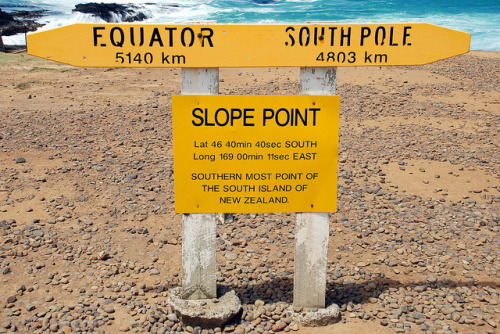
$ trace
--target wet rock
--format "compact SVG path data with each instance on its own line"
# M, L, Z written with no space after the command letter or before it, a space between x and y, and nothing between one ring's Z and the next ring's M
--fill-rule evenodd
M12 13L8 13L4 12L0 8L0 27L3 36L11 36L16 34L34 31L39 28L43 26L43 24L37 23L34 19L41 17L45 11L16 11Z
M137 9L132 6L127 7L127 6L115 3L86 3L84 4L77 4L73 10L79 12L87 14L91 14L107 22L127 22L142 21L147 18L146 14L137 10Z

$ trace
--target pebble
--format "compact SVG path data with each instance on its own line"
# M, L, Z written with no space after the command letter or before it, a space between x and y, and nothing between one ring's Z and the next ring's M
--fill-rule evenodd
M31 304L32 303L27 303L25 306L26 311L30 312L31 311L35 310L36 309L35 305Z
M104 311L105 312L110 314L115 312L115 311L114 307L115 306L107 304L109 305L104 305L102 308Z

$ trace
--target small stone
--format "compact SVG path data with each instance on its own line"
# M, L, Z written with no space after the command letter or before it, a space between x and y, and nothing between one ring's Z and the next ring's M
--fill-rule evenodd
M237 259L238 258L238 254L234 253L227 253L227 251L224 255L228 260L233 261Z
M111 305L107 304L109 305L105 305L101 308L107 313L114 313L115 311L114 307L112 306L114 305Z
M111 256L107 253L103 251L100 251L98 255L98 259L103 261L109 259L110 257Z
M6 319L2 324L1 326L6 329L10 328L12 323L11 320L12 319Z
M491 319L485 319L488 324L489 325L494 328L497 328L497 323Z
M124 325L120 327L119 330L121 332L126 332L130 331L130 327L128 325Z
M156 275L160 274L160 271L158 269L154 268L150 270L150 274L152 275Z
M294 322L291 322L289 326L290 330L294 331L298 331L299 330L299 326L298 323Z
M28 303L25 305L25 309L29 312L32 311L36 309L35 305L31 304L32 303Z
M256 300L254 304L255 304L256 307L260 307L265 305L265 302L263 300L257 299L259 300Z
M278 322L272 326L272 330L275 332L279 332L283 330L286 326L286 324L284 322L280 321Z
M17 299L16 295L12 295L7 298L7 303L13 303L17 301Z
M381 319L380 322L381 325L384 326L388 326L388 320L386 319Z
M21 163L25 163L26 161L26 159L22 157L20 157L16 159L16 163L21 164Z
M72 331L71 327L67 326L63 326L62 328L61 326L61 331L66 334L70 334Z
M36 177L35 180L35 181L40 182L47 182L47 180L45 176L38 176L40 177Z

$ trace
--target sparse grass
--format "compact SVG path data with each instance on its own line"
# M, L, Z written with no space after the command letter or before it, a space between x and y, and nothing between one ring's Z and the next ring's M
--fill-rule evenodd
M48 65L52 63L52 62L22 53L18 54L10 53L6 53L0 52L0 68L5 66L9 67L16 66L30 66L39 65L39 67L44 67L44 65Z
M78 68L69 68L61 70L61 73L63 73L71 71L77 71L81 69Z
M8 64L12 62L19 61L20 56L15 54L4 53L0 53L0 66L3 66Z
M15 88L21 90L25 90L30 88L31 86L31 84L37 83L40 81L29 81L27 82L23 82L16 85Z
M36 66L34 67L33 68L29 70L32 71L53 71L57 70L56 68L46 67L40 67Z

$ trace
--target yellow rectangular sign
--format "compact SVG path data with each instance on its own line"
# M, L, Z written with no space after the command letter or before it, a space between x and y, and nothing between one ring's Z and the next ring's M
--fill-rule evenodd
M468 52L470 45L470 34L425 23L341 24L278 24L274 25L196 24L169 25L159 24L97 24L83 23L29 34L27 38L28 54L76 66L89 67L270 67L278 66L309 67L408 65L420 65Z
M339 96L203 96L184 95L173 97L173 117L175 208L177 213L253 212L336 212L339 123Z

